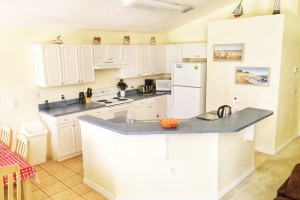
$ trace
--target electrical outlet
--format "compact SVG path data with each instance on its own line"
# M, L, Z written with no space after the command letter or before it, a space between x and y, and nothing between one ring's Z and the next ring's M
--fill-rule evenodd
M293 90L293 94L297 94L297 89L295 87Z
M294 67L293 70L294 73L297 73L298 71L298 67Z
M176 175L176 167L172 167L171 169L170 167L170 175L174 175L172 176Z
M40 99L40 92L36 92L36 99Z
M13 108L18 108L18 102L19 101L15 100L12 102Z

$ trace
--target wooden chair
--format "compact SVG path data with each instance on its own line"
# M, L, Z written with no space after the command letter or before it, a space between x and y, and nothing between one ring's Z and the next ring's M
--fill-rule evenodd
M10 148L11 148L12 134L12 130L9 125L2 123L1 125L0 140L0 141L6 145Z
M18 164L9 166L1 168L0 169L0 178L3 180L0 180L0 199L15 200L13 199L20 200L21 200L21 184L20 169ZM3 177L6 176L7 176L8 182L8 186L6 187L4 187ZM15 172L16 180L16 184L13 184L13 178ZM15 195L16 198L14 198L14 193ZM15 191L14 189L15 187Z
M17 140L16 144L15 153L16 153L26 160L27 162L29 159L29 145L30 147L29 142L30 142L25 135L24 135L20 133L18 134L17 135Z

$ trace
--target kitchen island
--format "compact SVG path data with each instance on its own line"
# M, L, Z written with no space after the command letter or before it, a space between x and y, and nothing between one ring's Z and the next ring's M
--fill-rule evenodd
M157 121L147 121L131 123L126 123L125 119L104 120L87 115L79 118L81 126L84 173L84 182L88 185L101 193L109 199L122 200L172 200L219 199L254 171L254 137L255 123L272 115L273 111L251 108L247 108L229 116L213 121L206 121L195 118L181 121L180 125L174 129L163 129Z

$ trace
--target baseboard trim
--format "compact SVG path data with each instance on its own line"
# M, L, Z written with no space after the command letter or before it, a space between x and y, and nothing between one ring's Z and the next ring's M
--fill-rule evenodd
M300 134L297 134L295 135L291 138L288 140L283 144L275 150L270 149L262 147L255 147L255 151L257 151L267 154L271 155L275 155L285 148L287 146L294 140L298 137L300 136Z
M260 147L255 147L255 151L256 151L267 154L271 155L275 155L276 153L277 152L273 150L268 148Z
M187 196L181 195L179 196L144 196L128 197L130 196L124 197L119 197L115 200L209 200L218 200L217 196L215 195L211 195L191 196L185 195Z
M84 177L83 180L84 183L96 191L100 193L105 197L110 200L117 200L114 195L109 192L105 189L101 187L92 181Z
M193 196L185 195L171 196L167 195L163 196L124 196L116 197L105 189L101 187L92 181L86 178L84 178L83 181L84 183L96 191L100 193L105 197L110 200L168 200L172 199L173 200L208 200L206 199L214 200L218 200L217 194L213 195L197 195Z
M288 140L283 144L275 150L276 154L280 152L282 150L287 146L300 135L298 134L294 136Z
M238 178L231 183L226 187L218 193L218 199L220 199L231 190L239 184L246 178L256 170L254 169L256 168L252 167L243 174Z

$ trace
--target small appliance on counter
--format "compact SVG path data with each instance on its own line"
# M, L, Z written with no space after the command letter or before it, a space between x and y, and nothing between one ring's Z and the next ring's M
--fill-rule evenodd
M80 104L84 104L85 103L85 99L84 92L80 92L79 95L79 102Z
M156 91L171 91L171 80L165 79L163 80L157 80L155 81Z
M143 93L143 94L152 92L154 90L155 86L153 85L139 85L137 88L138 93Z
M227 105L222 105L224 106L219 107L217 111L217 114L219 118L221 118L231 114L231 107Z

